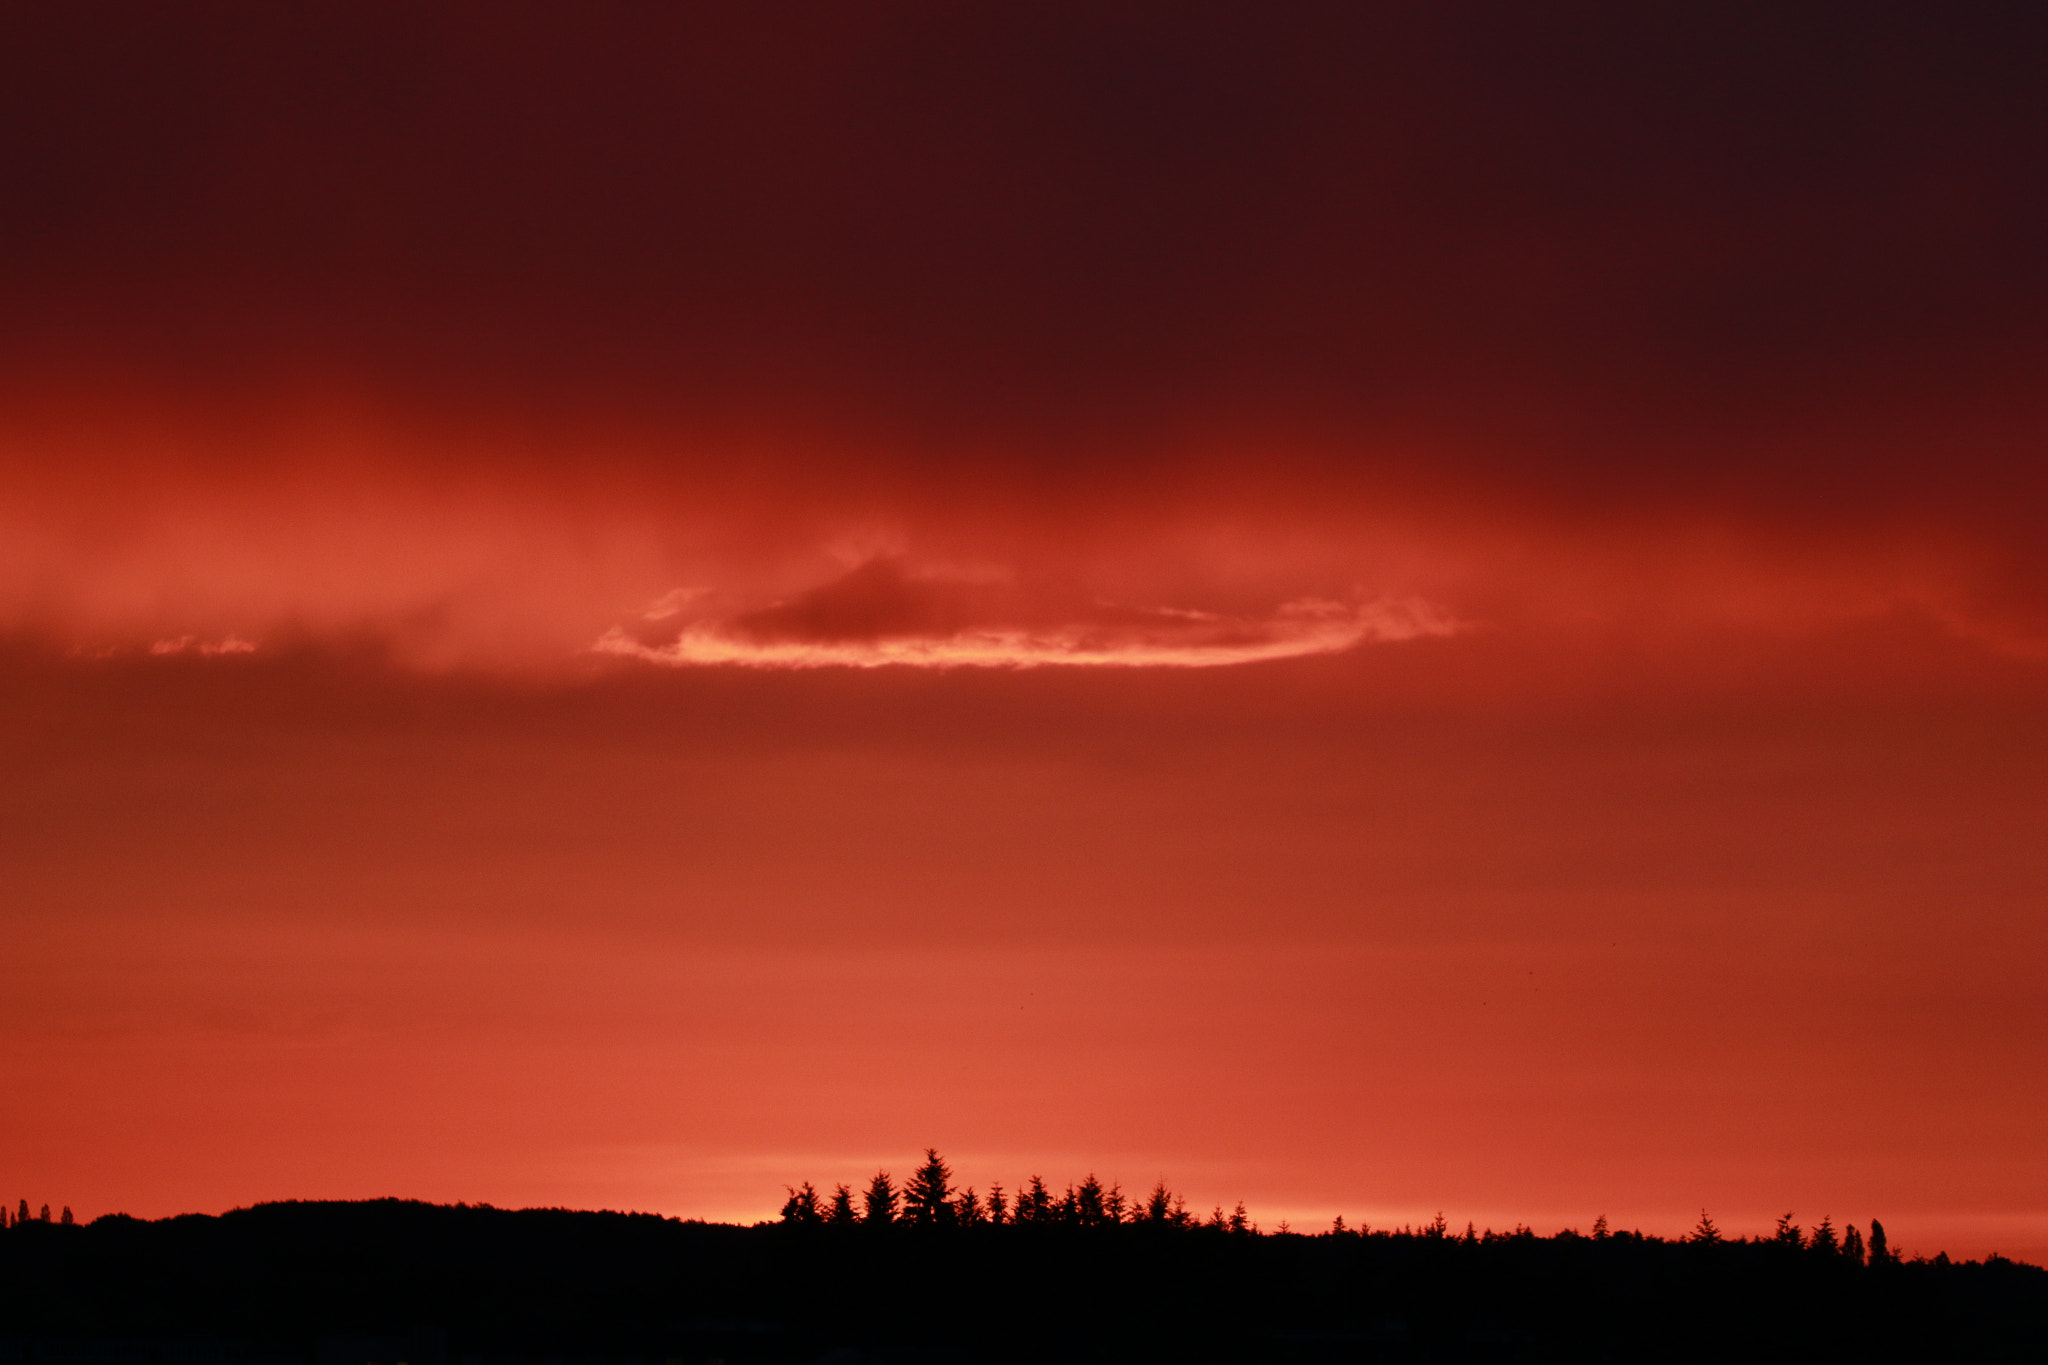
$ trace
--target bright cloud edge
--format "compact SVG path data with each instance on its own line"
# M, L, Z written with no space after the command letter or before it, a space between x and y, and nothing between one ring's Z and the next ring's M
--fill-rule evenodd
M778 669L921 667L926 668L1151 667L1184 668L1221 667L1339 653L1365 643L1387 643L1457 634L1466 626L1438 605L1416 598L1384 599L1353 607L1320 600L1287 603L1273 619L1255 624L1275 637L1233 645L1180 644L1142 639L1107 646L1090 642L1100 634L1076 627L1068 631L982 630L935 638L901 637L856 643L752 642L721 633L715 624L694 624L668 645L645 645L615 626L589 648L596 653L670 667L737 667Z

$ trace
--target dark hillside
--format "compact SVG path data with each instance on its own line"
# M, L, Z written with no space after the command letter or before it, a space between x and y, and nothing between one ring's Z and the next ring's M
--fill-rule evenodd
M376 1203L288 1203L148 1223L118 1216L75 1227L30 1223L0 1232L0 1359L118 1365L609 1365L879 1358L893 1361L1206 1359L1294 1361L1571 1360L2048 1360L2048 1271L2012 1263L1862 1263L1837 1253L1767 1241L1675 1242L1622 1233L1607 1237L1350 1232L1305 1236L1129 1222L1096 1226L712 1225L630 1214Z

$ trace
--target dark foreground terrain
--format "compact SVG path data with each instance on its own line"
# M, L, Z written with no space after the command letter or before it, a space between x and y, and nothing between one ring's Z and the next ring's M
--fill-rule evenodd
M1870 1263L1775 1242L1675 1242L1633 1235L1260 1234L1201 1227L711 1225L624 1214L378 1203L281 1204L152 1222L110 1216L83 1227L30 1223L0 1232L0 1360L91 1365L676 1365L769 1362L1123 1361L1802 1360L2048 1361L2048 1271L2007 1261Z

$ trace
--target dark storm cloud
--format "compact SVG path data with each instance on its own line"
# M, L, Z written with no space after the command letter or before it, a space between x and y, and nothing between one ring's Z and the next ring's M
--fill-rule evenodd
M2020 7L1748 6L830 6L63 6L11 6L3 38L6 345L19 363L104 365L233 387L337 376L428 404L619 408L746 424L793 420L914 450L1001 450L1001 461L1055 466L1172 448L1191 426L1278 424L1330 444L1419 431L1457 472L1578 496L1642 491L1819 502L1921 495L1927 457L1871 445L1858 413L1939 432L1956 403L2021 408L2048 314L2047 114L2036 94L2048 23ZM2007 419L1943 452L2000 496L2036 492ZM1777 436L1819 427L1833 439L1788 462Z

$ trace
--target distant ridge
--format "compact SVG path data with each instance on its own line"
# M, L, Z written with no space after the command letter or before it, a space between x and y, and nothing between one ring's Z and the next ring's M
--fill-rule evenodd
M2006 1260L1869 1262L1787 1239L1456 1233L1438 1223L1420 1230L1284 1233L1150 1222L934 1225L904 1221L844 1226L793 1219L749 1226L686 1221L643 1213L494 1208L386 1199L355 1202L285 1202L149 1221L114 1215L76 1226L31 1222L0 1233L0 1360L75 1365L637 1365L874 1360L1257 1360L1290 1361L1562 1359L1753 1360L2039 1360L2048 1354L2048 1271Z

